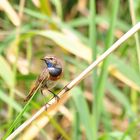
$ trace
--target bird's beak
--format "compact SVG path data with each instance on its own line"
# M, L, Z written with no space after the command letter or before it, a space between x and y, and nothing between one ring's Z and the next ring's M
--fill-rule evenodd
M43 57L41 60L45 61L45 59Z

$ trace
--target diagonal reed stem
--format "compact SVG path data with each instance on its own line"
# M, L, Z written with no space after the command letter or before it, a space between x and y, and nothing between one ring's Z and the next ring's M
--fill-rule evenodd
M139 22L126 33L118 40L106 51L98 58L89 66L78 76L68 84L60 91L58 95L60 98L60 100L58 101L54 100L56 99L54 98L45 105L38 111L29 119L26 121L21 125L10 135L9 136L6 140L10 140L14 138L21 132L39 116L45 111L48 113L55 110L61 105L66 102L67 98L68 100L68 95L69 95L67 91L71 90L74 86L75 86L86 77L89 73L90 72L101 62L114 51L124 42L140 29L140 22Z

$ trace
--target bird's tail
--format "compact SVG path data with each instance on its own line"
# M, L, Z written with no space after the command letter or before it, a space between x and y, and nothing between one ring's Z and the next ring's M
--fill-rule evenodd
M33 87L27 96L24 100L24 102L26 102L32 97L34 93L37 88L37 86Z

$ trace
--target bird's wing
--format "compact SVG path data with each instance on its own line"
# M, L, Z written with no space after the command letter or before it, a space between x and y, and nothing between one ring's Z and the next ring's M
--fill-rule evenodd
M37 79L34 86L33 87L30 91L28 95L27 96L24 101L28 101L32 96L36 90L40 88L39 86L41 86L44 80L48 79L49 77L49 73L47 68L44 68L44 69Z

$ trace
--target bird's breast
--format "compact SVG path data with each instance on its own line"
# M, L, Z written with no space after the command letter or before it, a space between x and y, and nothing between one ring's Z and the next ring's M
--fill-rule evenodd
M62 73L62 68L58 68L53 67L49 68L48 68L50 76L50 79L53 80L57 80L61 77Z

